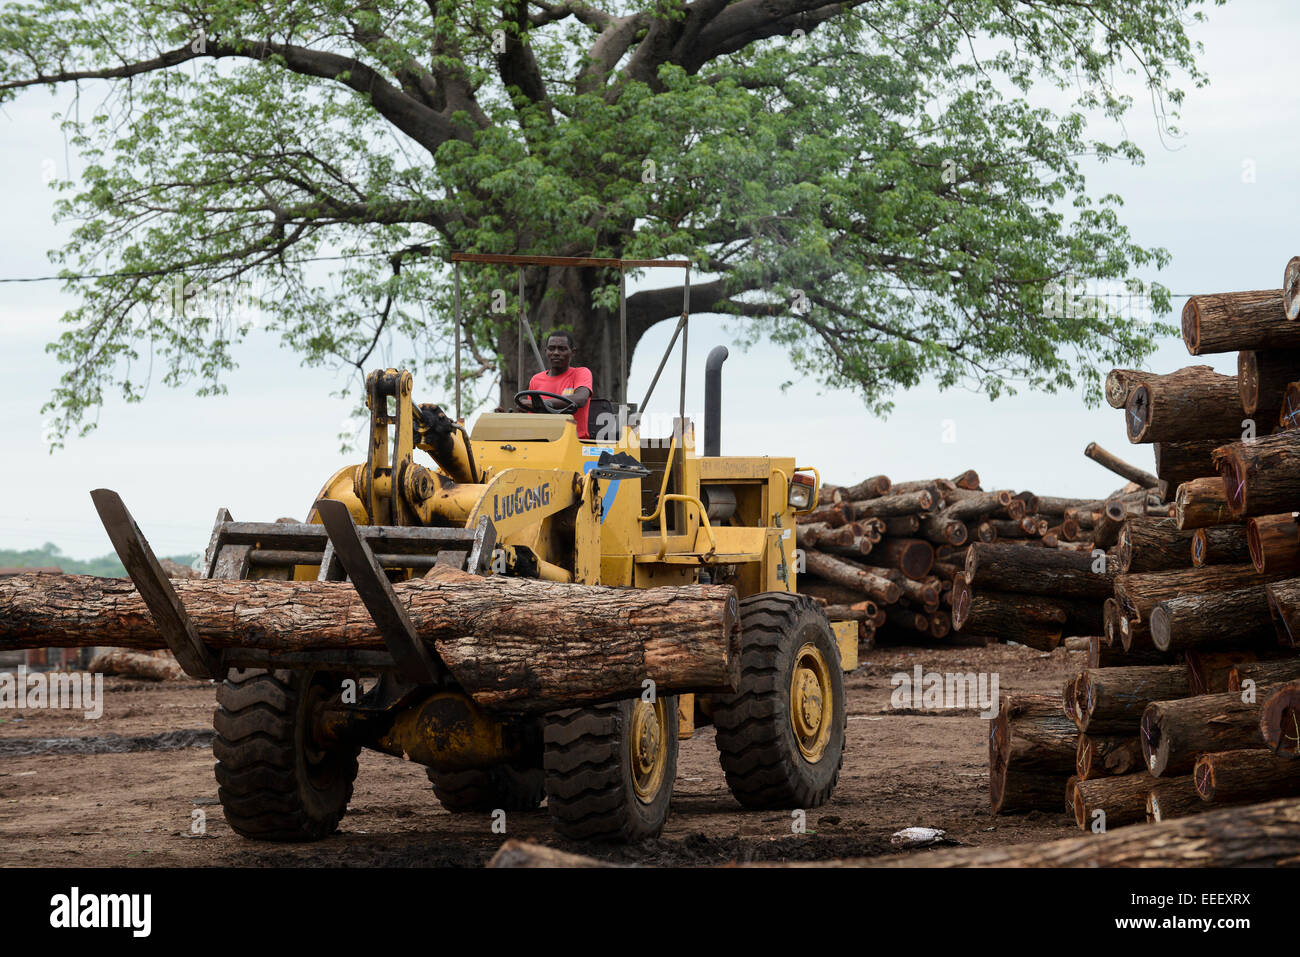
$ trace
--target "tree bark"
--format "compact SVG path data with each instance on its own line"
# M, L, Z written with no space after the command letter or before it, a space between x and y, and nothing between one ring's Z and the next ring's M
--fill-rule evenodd
M1260 706L1256 703L1243 703L1240 694L1230 693L1203 695L1174 700L1159 700L1150 702L1142 716L1140 736L1147 768L1155 777L1190 773L1200 752L1231 750L1258 747L1260 740Z
M1015 642L1044 651L1051 651L1061 643L1067 612L1048 598L1010 593L982 592L975 594L962 574L953 582L952 626L965 634Z
M1300 577L1267 583L1265 589L1280 644L1286 647L1295 648L1300 647Z
M1259 731L1264 743L1276 753L1293 759L1300 755L1300 681L1293 681L1279 686L1260 686L1268 689L1266 695L1259 691L1256 700L1262 700L1264 704L1260 708Z
M1173 518L1130 517L1120 530L1118 564L1120 573L1138 573L1185 568L1192 565L1192 542L1195 532L1191 530L1179 530Z
M1146 821L1146 796L1156 781L1143 770L1130 774L1075 781L1071 803L1076 825L1082 830L1090 830L1098 824L1106 831L1128 824Z
M1242 689L1242 683L1248 680L1254 682L1254 687L1300 681L1300 658L1287 658L1279 660L1242 662L1233 667L1229 673L1226 690L1239 693Z
M1278 755L1267 749L1256 748L1200 754L1196 762L1192 777L1197 794L1203 802L1222 804L1235 803L1250 803L1300 795L1300 763Z
M1253 517L1247 520L1247 540L1251 559L1256 569L1262 573L1300 572L1300 537L1297 533L1297 523L1291 512L1285 514Z
M931 511L935 505L935 498L932 492L924 489L916 492L884 496L876 498L852 502L854 518L871 517L886 518Z
M993 721L989 738L990 798L992 813L997 814L1034 809L1057 810L1060 806L1062 784L1073 771L1076 735L1073 725L1064 715L1062 697L1058 694L1016 694L1003 696L998 715Z
M1157 823L1203 813L1208 809L1200 797L1190 776L1177 778L1156 780L1149 791L1147 798L1147 821Z
M1193 568L1116 576L1113 592L1122 613L1131 620L1147 622L1152 611L1162 602L1187 595L1243 589L1249 586L1260 586L1278 579L1280 574L1271 578L1256 571L1252 565Z
M1190 355L1199 355L1247 350L1290 349L1300 347L1300 327L1288 321L1284 307L1282 290L1275 289L1194 296L1189 298L1182 311L1182 336Z
M1181 594L1160 602L1151 612L1150 625L1153 643L1160 651L1174 651L1231 646L1251 646L1276 644L1276 635L1270 614L1266 591L1259 583L1245 587L1221 591Z
M797 526L796 533L797 545L804 547L822 547L831 545L846 546L851 545L855 539L853 528L848 524L835 527L825 523L812 523Z
M1300 349L1289 350L1243 351L1238 354L1238 386L1244 414L1256 419L1257 424L1277 421L1281 410L1283 393L1289 383L1300 379Z
M1102 668L1084 672L1084 681L1075 687L1079 702L1078 730L1090 734L1117 735L1137 735L1145 709L1153 702L1184 698L1190 694L1186 668L1179 665L1140 665Z
M1089 554L1061 550L976 542L968 548L965 565L965 575L970 586L978 591L987 590L1097 599L1099 603L1109 596L1115 584L1115 566L1113 560L1096 558ZM1094 565L1104 567L1105 571L1094 571Z
M1192 564L1196 567L1203 567L1209 565L1228 565L1241 564L1251 560L1245 525L1233 524L1229 525L1208 526L1196 529L1193 533L1192 550Z
M901 596L901 589L893 582L846 560L814 552L807 552L805 556L806 567L808 571L827 581L853 590L884 604L894 604Z
M1222 478L1216 476L1191 480L1180 485L1175 496L1175 514L1177 527L1181 530L1205 527L1234 522L1233 514L1229 508Z
M1250 516L1268 515L1292 511L1300 500L1300 461L1295 436L1283 433L1228 444L1213 452L1213 460L1223 481L1226 503L1231 515L1237 520Z
M1153 446L1157 476L1167 484L1168 491L1175 491L1179 485L1195 479L1216 476L1216 471L1211 460L1212 451L1221 444L1218 440L1193 440L1186 442L1154 442Z
M880 475L870 477L854 485L841 487L837 489L833 498L835 502L866 500L882 497L889 494L892 486L891 480L887 476Z
M1242 867L1293 866L1300 857L1300 800L1286 799L1263 804L1228 808L1160 824L1144 824L1102 834L1038 843L986 848L944 850L880 861L881 867L1022 867L1045 868L1074 867L1137 867L1166 869L1172 867Z
M1181 441L1220 438L1227 441L1240 437L1242 416L1236 377L1219 375L1208 366L1191 366L1166 375L1153 377L1133 390L1126 407L1126 427L1129 440L1134 443Z
M1107 645L1101 636L1090 636L1088 648L1088 669L1095 669L1146 664L1163 664L1167 658L1165 654L1154 649L1139 649L1132 651L1124 651L1120 645Z
M1098 777L1123 775L1144 769L1144 762L1139 741L1136 735L1094 735L1079 732L1076 751L1076 777L1081 780L1090 780Z
M913 514L884 519L885 534L891 536L906 537L916 534L922 521L918 515Z
M547 711L582 703L639 696L644 679L654 680L661 693L735 687L739 665L739 618L734 590L727 586L688 585L649 589L621 589L493 576L483 578L436 566L426 578L393 584L419 637L433 648L463 688L483 707L517 711ZM385 643L350 583L212 579L176 581L172 584L202 640L213 649L239 647L279 653L321 650L386 650ZM165 643L130 580L74 576L21 576L0 580L0 649L54 646L109 645L140 649L163 648Z
M1194 695L1223 693L1232 690L1230 683L1232 673L1237 666L1257 661L1259 656L1257 651L1249 649L1238 649L1223 651L1201 651L1190 649L1185 652L1190 692Z
M962 495L949 495L945 500L947 504L939 514L945 519L970 523L982 520L995 513L1010 507L1013 500L1012 494L1007 490L984 492L968 492L964 490Z

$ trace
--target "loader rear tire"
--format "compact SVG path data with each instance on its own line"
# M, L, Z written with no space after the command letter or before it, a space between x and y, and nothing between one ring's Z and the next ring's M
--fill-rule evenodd
M528 811L537 808L545 797L545 774L542 768L519 769L503 764L488 769L453 772L442 772L426 769L435 795L444 808L451 813L488 812L499 809L507 811Z
M838 649L826 617L808 597L789 593L769 592L751 596L739 602L742 631L740 686L735 694L715 697L713 717L720 759L731 793L744 806L751 809L810 808L826 803L836 785L844 751L846 712L843 676Z
M219 799L226 819L235 832L249 839L290 842L319 840L335 831L348 806L358 768L359 747L334 745L321 748L313 734L315 710L321 702L338 694L345 675L311 671L232 669L218 690L213 748Z
M558 833L572 840L626 843L659 836L667 819L677 766L678 740L677 696L658 696L652 705L639 698L556 712L546 716L544 727L544 762L548 808Z

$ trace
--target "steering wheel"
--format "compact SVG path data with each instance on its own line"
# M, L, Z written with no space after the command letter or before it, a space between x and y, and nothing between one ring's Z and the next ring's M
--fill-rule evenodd
M524 390L515 394L515 406L523 411L545 414L575 414L579 407L571 397L540 390ZM553 409L546 405L543 399L553 399L565 404L563 408Z

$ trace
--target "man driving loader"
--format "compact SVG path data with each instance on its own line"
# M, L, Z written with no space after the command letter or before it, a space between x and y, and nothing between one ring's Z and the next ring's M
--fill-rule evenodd
M589 403L593 388L593 377L589 368L571 365L575 349L572 335L563 331L555 331L548 336L546 350L549 369L533 376L530 381L527 399L532 411L542 411L537 404L542 403L548 412L574 415L579 438L590 438L588 429Z

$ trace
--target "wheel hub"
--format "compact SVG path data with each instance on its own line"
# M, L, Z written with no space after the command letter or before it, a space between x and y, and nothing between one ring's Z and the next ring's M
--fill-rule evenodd
M632 774L635 793L641 802L651 803L662 785L665 771L667 722L661 699L652 704L639 700L633 709L629 741Z
M822 758L829 740L831 710L833 706L829 669L819 649L811 642L800 647L795 656L790 689L790 710L792 728L802 756L813 764Z

